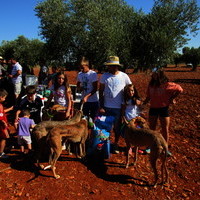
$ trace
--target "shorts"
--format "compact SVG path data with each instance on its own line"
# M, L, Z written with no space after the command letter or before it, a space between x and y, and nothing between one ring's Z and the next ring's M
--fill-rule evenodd
M18 95L21 93L22 82L18 82L20 83L15 83L14 86L14 92L17 96Z
M167 106L168 107L156 108L150 108L149 112L149 116L156 116L165 117L169 117L170 116L169 113L169 107Z
M31 136L18 136L18 144L21 146L25 144L31 144L32 143L31 138Z

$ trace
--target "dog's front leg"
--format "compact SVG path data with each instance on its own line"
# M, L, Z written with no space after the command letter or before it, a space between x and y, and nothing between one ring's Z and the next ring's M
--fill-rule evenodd
M62 150L61 150L59 154L59 152L55 152L54 158L53 158L52 162L51 167L53 174L53 176L57 179L61 178L60 177L60 175L56 174L55 169L56 171L55 163L56 165L56 162L58 159L60 155Z
M134 152L135 156L134 157L134 161L133 165L136 165L138 154L138 146L135 146L134 148Z
M79 158L82 158L83 154L83 147L81 141L79 144Z
M162 179L162 188L165 183L168 184L169 175L166 164L167 155L167 151L166 150L164 154L161 154L162 166L161 165ZM165 181L164 178L164 173L165 175Z
M51 168L52 164L53 156L54 154L52 148L50 148L51 151L49 157L49 165L46 166L46 168L45 166L43 170L47 170L47 169Z
M129 158L130 154L129 156L129 151L131 147L129 146L127 146L126 153L126 168L130 167L129 166Z
M153 187L156 188L157 186L158 178L157 165L156 167L157 163L157 158L158 158L155 153L152 152L154 151L151 151L150 156L150 161L154 174L155 181L154 182Z

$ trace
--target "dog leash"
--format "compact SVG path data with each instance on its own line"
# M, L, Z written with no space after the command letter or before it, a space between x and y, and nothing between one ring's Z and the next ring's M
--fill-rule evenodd
M84 103L81 103L80 110L81 111L82 111Z

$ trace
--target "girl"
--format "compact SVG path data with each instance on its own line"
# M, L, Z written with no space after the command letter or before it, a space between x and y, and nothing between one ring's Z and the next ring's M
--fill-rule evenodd
M157 71L153 72L151 79L148 86L147 92L147 96L144 102L144 104L145 104L150 101L149 119L150 129L155 130L156 130L156 127L158 118L159 118L161 125L163 137L164 137L167 143L168 143L169 135L170 115L169 117L169 105L171 104L175 104L175 99L183 90L180 85L176 84L172 82L169 82L169 80L161 69ZM169 157L171 154L169 151L168 153Z
M73 103L72 105L71 89L68 83L67 75L63 72L58 72L55 78L55 83L50 87L51 93L48 99L45 107L49 107L48 106L53 98L54 98L54 104L62 105L62 106L66 107L66 118L69 118L71 114L70 112L72 108Z
M140 99L139 95L137 91L137 90L133 84L129 84L124 87L124 100L122 106L122 116L124 116L128 122L135 118L139 116L141 116L145 118L143 113L142 112L142 107L141 109L142 102ZM145 147L144 148L143 146L143 150L139 149L138 152L142 154L144 154L149 153L149 149L144 149ZM130 149L129 151L130 155L132 153L132 149ZM122 129L124 126L125 125L122 125ZM123 119L122 120L123 122ZM123 133L123 130L122 131Z
M141 101L137 91L134 85L133 84L129 84L124 87L124 100L122 106L122 116L125 116L126 120L129 121L138 116L140 116L141 112L141 107L140 107L142 102Z

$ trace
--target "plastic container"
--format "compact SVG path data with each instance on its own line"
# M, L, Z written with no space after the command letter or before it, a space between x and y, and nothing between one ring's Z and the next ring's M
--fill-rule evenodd
M97 150L102 152L104 156L104 159L106 159L110 158L110 132L107 131L103 129L104 130L99 129L96 127L95 126L92 132L92 136L93 138L92 143L89 154L90 152L91 154L93 153Z
M37 93L43 96L44 96L45 88L45 86L43 85L38 85L36 91L37 89Z
M26 75L25 78L25 82L26 86L33 85L37 85L38 83L38 78L34 75Z

